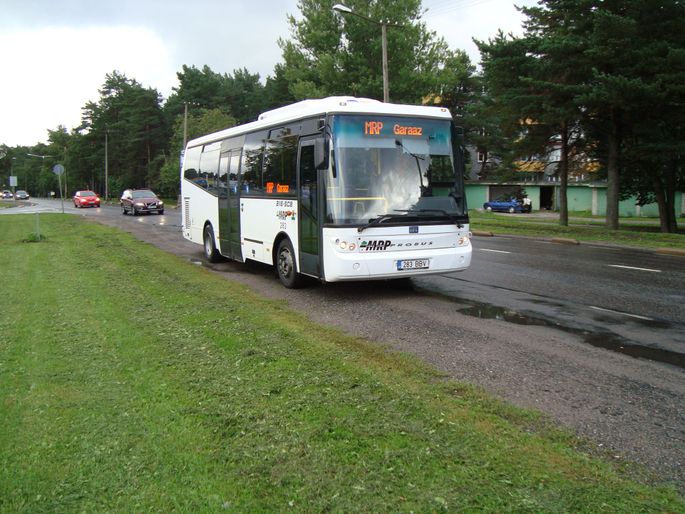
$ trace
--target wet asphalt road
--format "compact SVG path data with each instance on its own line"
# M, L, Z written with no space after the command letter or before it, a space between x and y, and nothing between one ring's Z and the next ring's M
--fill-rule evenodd
M582 436L590 438L595 449L611 451L615 458L627 458L645 464L657 478L669 480L685 491L685 258L603 246L566 246L527 238L475 238L472 266L467 272L412 279L411 283L397 286L377 282L318 285L295 291L283 288L268 267L229 262L206 266L226 278L246 284L260 294L285 301L293 308L307 313L312 319L416 355L455 379L471 382L517 405L539 409ZM185 241L180 234L180 211L169 209L164 216L123 216L118 206L79 210L65 202L65 212L81 214L124 230L163 249L196 262L203 262L202 247ZM38 201L33 208L0 209L0 214L60 211L59 201Z

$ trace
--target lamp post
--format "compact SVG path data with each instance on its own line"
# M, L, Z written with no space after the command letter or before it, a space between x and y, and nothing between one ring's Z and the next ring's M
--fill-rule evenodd
M201 104L197 102L185 101L183 103L184 107L183 130L183 151L185 148L187 143L188 135L188 106L194 106L199 107Z
M39 158L43 160L43 164L44 163L46 158L48 158L53 157L48 155L43 155L28 153L25 154L30 157ZM28 170L25 170L25 175L29 174L28 173ZM41 165L41 169L42 171L42 167ZM60 181L60 185L61 187L61 183ZM28 178L26 177L25 177L26 179ZM59 176L58 179L59 181Z
M109 131L106 127L105 132L105 191L104 189L105 197L105 204L108 200L108 135Z
M43 160L44 163L46 158L53 158L53 156L49 155L41 155L37 154L27 153L26 155L30 157L39 158ZM58 175L58 184L60 188L60 192L61 190L61 179ZM66 188L66 174L65 176L65 190Z
M14 177L13 168L14 162L16 159L16 157L12 157L10 161L10 182L12 189L13 201L14 199L16 202L15 187L16 186L12 185L12 180L16 181L17 180L15 176ZM18 186L18 181L17 184Z
M185 149L187 142L187 133L188 111L188 102L184 102L184 113L183 134L183 150Z
M337 4L333 6L333 10L343 14L347 14L352 15L379 26L381 27L382 45L382 66L383 88L383 101L387 104L389 101L389 80L388 75L387 34L387 27L401 27L401 25L394 24L390 24L385 21L377 21L355 12L350 8L342 4Z

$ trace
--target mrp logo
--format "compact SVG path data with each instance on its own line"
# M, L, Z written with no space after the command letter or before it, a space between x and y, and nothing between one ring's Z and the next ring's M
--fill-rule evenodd
M370 135L375 136L380 135L383 128L383 122L377 121L366 121L364 125L364 135Z
M392 245L392 241L388 240L373 240L369 241L361 241L360 246L361 251L384 251L388 249Z
M280 210L275 214L277 214L277 218L281 220L285 220L289 219L294 221L296 219L296 215L295 211L291 210Z

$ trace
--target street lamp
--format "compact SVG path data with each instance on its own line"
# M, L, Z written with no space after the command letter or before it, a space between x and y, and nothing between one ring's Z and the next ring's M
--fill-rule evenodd
M387 40L387 27L401 27L401 25L387 23L387 21L377 21L355 12L350 8L342 4L337 4L333 6L333 10L343 14L347 14L352 15L379 26L381 27L382 43L382 65L383 87L383 101L387 104L389 101L389 86L388 69Z
M46 158L50 158L53 156L45 155L37 155L39 154L26 153L27 156L42 159L44 163ZM27 175L29 170L25 170L25 175ZM28 184L28 177L26 176L25 178ZM28 185L26 183L25 187Z
M184 110L183 133L183 149L184 151L187 143L188 134L187 136L188 130L188 106L200 106L200 103L194 102L184 101Z
M43 155L28 153L26 153L27 156L42 159L44 163L46 158L54 159L53 158L55 157L51 155ZM58 185L60 189L60 196L62 196L61 189L61 178L58 174ZM65 187L65 194L67 185L66 182L67 178L65 172L65 179L64 177Z

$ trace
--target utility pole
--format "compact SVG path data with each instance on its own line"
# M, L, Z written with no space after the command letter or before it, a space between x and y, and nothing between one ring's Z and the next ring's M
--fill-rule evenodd
M379 26L381 27L382 49L382 68L383 90L383 102L389 103L389 84L388 61L388 55L387 26L401 28L403 25L394 24L390 24L386 21L377 21L355 12L350 8L342 4L337 4L333 6L333 10L343 14L347 14L352 15Z
M108 129L105 129L105 192L105 202L107 202L108 198Z
M381 23L382 35L382 62L383 84L383 99L384 103L389 103L389 88L388 65L387 35L387 24L384 22Z
M184 113L183 134L183 149L185 149L187 142L187 133L188 111L188 102L184 102Z

